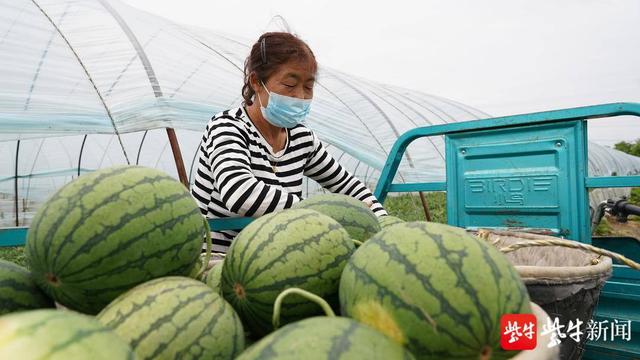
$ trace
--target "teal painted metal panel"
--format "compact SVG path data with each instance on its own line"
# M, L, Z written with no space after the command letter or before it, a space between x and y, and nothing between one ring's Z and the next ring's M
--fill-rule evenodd
M233 230L242 229L254 220L254 218L246 217L239 217L235 218L208 219L210 229L213 231L229 230Z
M640 313L638 304L640 303L640 272L621 265L614 265L612 277L605 285L601 293L594 321L605 324L609 331L596 341L591 341L587 343L586 359L640 359ZM611 339L611 324L616 322L621 323L631 322L629 340L618 337Z
M446 182L434 182L432 183L421 183L399 184L391 184L389 188L389 192L407 192L430 191L444 191L448 188Z
M636 347L623 347L616 343L606 342L602 342L598 343L586 343L586 350L583 357L584 360L636 360L640 358L640 350Z
M629 237L592 237L592 245L601 248L615 252L621 254L623 254L630 259L639 263L640 263L640 241L637 239Z
M23 246L25 245L28 227L14 227L12 228L0 228L0 247Z
M586 180L586 186L589 188L601 188L624 187L640 187L640 176L611 176L609 177L588 177Z
M588 218L588 204L583 182L586 172L586 144L583 137L584 121L575 120L567 123L543 124L501 129L478 131L448 135L446 139L447 155L447 204L449 224L460 227L511 228L527 228L561 235L571 239L583 241L588 240L590 232L584 219Z
M21 227L15 228L0 228L0 247L21 246L25 245L28 227ZM208 220L210 228L217 231L224 230L230 230L241 229L254 220L254 218L242 217L240 218L216 219L210 219Z

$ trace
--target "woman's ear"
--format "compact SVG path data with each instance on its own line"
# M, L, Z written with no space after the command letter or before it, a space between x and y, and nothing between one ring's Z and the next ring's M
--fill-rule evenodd
M259 92L261 88L261 85L255 72L251 72L249 76L249 83L255 93Z
M253 100L258 102L261 106L266 106L269 98L268 91L264 88L263 83L258 77L256 73L252 72L249 76L249 83L252 88L254 92L254 96Z

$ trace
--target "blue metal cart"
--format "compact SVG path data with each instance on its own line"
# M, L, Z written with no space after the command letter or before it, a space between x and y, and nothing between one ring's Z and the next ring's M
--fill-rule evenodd
M417 128L402 135L396 142L385 165L374 194L383 202L389 192L447 191L447 218L450 225L471 229L484 228L520 230L564 237L593 245L622 254L635 261L640 261L640 241L632 238L592 238L591 231L588 190L595 188L628 187L640 186L640 176L623 176L589 177L587 163L587 120L627 115L640 116L640 103L618 103L601 105ZM631 321L631 334L629 342L624 340L591 342L587 344L586 359L640 359L640 273L623 265L614 265L613 275L602 290L595 317L596 321L605 320ZM446 182L398 184L393 183L399 164L408 145L417 138L444 135L446 151Z

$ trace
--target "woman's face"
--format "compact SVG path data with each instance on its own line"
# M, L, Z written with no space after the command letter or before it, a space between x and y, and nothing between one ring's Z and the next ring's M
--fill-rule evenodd
M290 61L278 67L276 71L270 76L264 84L269 91L283 95L303 99L312 99L313 95L313 89L315 81L315 66L308 61ZM262 85L259 80L255 79L254 89L263 101L262 105L266 107L268 100L268 94Z

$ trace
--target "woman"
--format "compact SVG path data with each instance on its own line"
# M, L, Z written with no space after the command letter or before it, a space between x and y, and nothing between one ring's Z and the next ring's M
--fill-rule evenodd
M288 33L274 32L263 34L253 46L244 67L243 106L218 113L208 123L201 142L199 153L199 164L192 192L203 214L209 218L219 218L245 216L256 217L290 207L301 200L303 175L310 177L330 191L351 196L366 203L378 217L387 213L367 187L338 164L325 149L313 131L302 125L308 113L313 94L317 65L313 52L303 41ZM214 251L226 251L237 232L233 231L213 232Z

